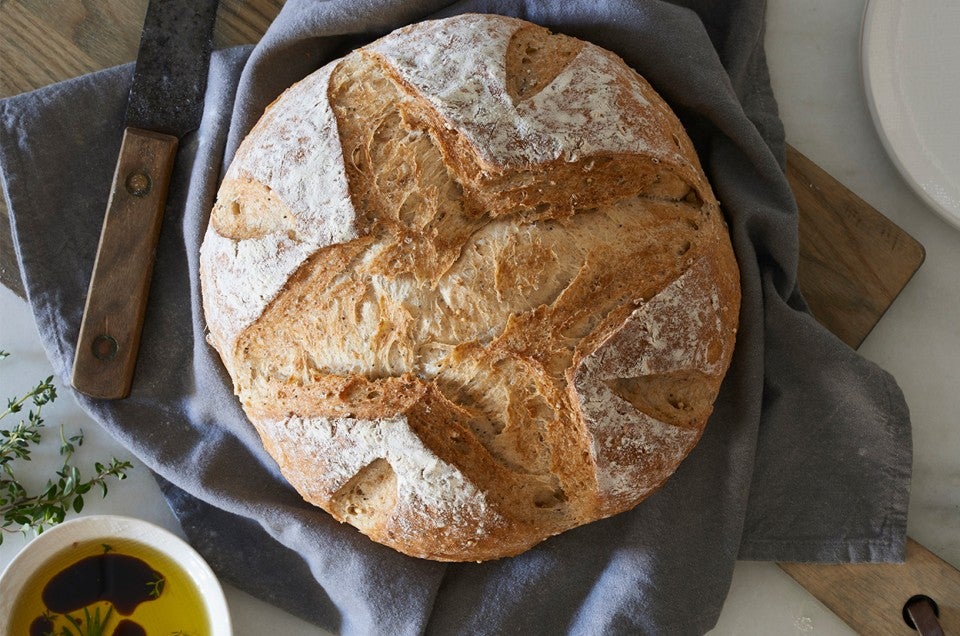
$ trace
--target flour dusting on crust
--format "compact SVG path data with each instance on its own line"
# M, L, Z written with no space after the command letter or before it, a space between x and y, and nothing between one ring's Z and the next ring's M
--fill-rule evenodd
M219 236L211 225L207 230L201 250L201 266L207 271L219 270L219 275L204 278L204 306L206 315L219 315L221 322L217 330L209 333L214 345L225 354L231 351L238 335L261 315L264 309L280 290L294 271L316 250L316 246L293 241L283 234L271 234L260 239L236 241Z
M587 42L572 62L543 91L515 105L507 92L506 53L512 34L524 25L522 21L503 19L493 21L479 15L466 15L401 29L375 43L369 48L395 67L403 79L416 88L456 130L465 135L486 163L495 166L524 166L557 160L574 161L599 153L628 153L645 154L685 166L689 161L677 152L676 145L660 131L669 129L661 112L645 94L649 86L610 54ZM609 106L626 102L636 105L642 114L639 119L625 117L626 109Z
M255 179L274 192L294 215L294 229L254 238L236 240L222 237L209 226L201 251L201 267L206 271L219 270L221 274L204 278L205 315L220 315L221 330L211 338L219 350L229 356L238 335L258 318L301 264L322 247L357 238L356 215L349 193L335 117L326 97L330 76L337 64L331 62L286 91L266 112L239 149L225 176L225 180Z
M323 67L289 89L270 106L248 137L249 143L242 144L224 179L252 178L274 191L295 216L295 239L319 247L345 242L357 237L356 214L350 196L335 116L327 98L330 77L338 63L334 62Z
M620 328L585 363L602 371L604 379L639 377L693 369L709 374L721 373L728 356L724 347L723 326L716 287L712 282L712 268L705 259L699 259L685 272L650 300L639 305Z
M710 263L700 258L683 274L651 299L637 307L618 330L612 333L596 350L581 361L573 376L580 406L591 437L591 449L597 468L598 487L611 503L641 499L666 479L699 439L701 430L671 425L639 410L611 388L610 381L693 370L709 374L723 373L729 356L725 347L715 285L710 283Z
M292 417L282 422L266 422L260 425L261 432L265 430L286 460L281 465L306 461L324 466L324 472L302 484L303 493L329 500L359 471L379 459L385 460L395 472L397 483L397 509L390 512L390 525L440 529L448 525L456 526L468 521L480 524L476 534L483 535L485 524L498 521L489 509L485 496L454 466L444 461L428 448L410 427L404 415L392 418L372 421L353 418L310 418ZM297 486L303 473L295 472L286 476Z

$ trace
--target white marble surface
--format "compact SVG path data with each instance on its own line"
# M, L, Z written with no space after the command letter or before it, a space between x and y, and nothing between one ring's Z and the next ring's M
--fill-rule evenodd
M893 373L901 384L912 413L915 453L909 526L910 535L953 565L960 567L960 346L960 232L941 220L912 193L886 156L870 120L860 82L858 41L863 4L861 0L769 0L767 46L772 80L789 142L918 239L927 248L927 261L861 348L862 353ZM713 634L805 634L836 635L853 633L841 621L772 563L739 562L726 604ZM26 304L0 287L0 346L14 355L0 364L0 386L5 393L21 392L50 372ZM127 482L113 489L107 500L89 499L83 514L112 513L140 517L182 534L151 477L142 468L133 470ZM285 634L327 634L230 586L224 586L237 635ZM69 431L82 427L87 437L79 461L130 455L84 414L65 390L60 399L45 411L48 423L63 422ZM26 541L19 535L11 535L0 548L0 568L4 568ZM56 462L54 446L46 458Z

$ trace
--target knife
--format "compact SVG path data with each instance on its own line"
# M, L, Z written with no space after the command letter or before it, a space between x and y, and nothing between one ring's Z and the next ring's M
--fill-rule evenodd
M76 390L96 398L115 399L129 396L136 362L159 234L175 157L180 138L200 125L218 0L151 0L148 6L126 112L125 129L112 184L78 338L71 383Z

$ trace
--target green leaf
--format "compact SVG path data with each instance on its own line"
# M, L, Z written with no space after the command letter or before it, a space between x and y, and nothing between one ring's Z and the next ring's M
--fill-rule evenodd
M48 483L48 486L41 496L41 499L50 499L54 498L59 490L58 484L54 483Z
M69 437L61 425L59 433L61 467L51 469L52 476L38 493L28 491L17 479L14 469L15 460L32 461L31 451L41 444L43 421L41 414L43 406L57 398L57 392L52 375L37 384L23 396L8 398L6 411L0 413L0 419L23 410L25 404L33 403L25 418L18 421L15 426L0 431L0 529L0 542L4 532L23 531L25 535L30 529L39 534L47 527L62 522L70 512L81 513L85 504L85 495L96 485L100 486L102 496L106 497L108 493L107 477L114 476L119 480L125 478L125 470L132 467L131 463L114 459L107 467L99 462L93 463L96 475L87 482L83 481L81 469L71 461L85 438L82 429ZM0 358L6 357L6 353L0 350ZM70 634L68 627L64 627L64 633Z

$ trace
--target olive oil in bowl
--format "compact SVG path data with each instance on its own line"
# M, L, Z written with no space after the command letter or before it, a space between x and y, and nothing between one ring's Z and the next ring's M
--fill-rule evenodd
M180 634L194 636L207 636L210 632L209 620L199 590L183 569L163 553L137 541L110 539L109 543L93 541L70 545L53 556L31 577L15 602L11 633L35 636L65 633L92 634Z
M7 633L26 636L100 636L141 636L146 635L217 636L230 633L229 617L220 587L206 563L186 544L176 536L145 522L117 517L82 518L51 530L31 542L0 577L0 624L6 624ZM96 533L96 519L110 520L106 533Z

